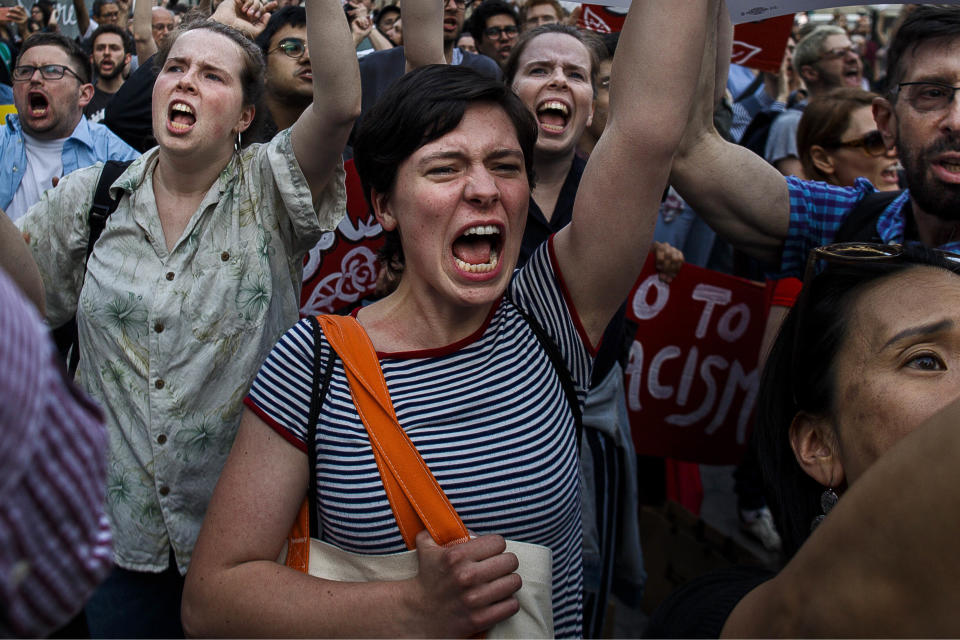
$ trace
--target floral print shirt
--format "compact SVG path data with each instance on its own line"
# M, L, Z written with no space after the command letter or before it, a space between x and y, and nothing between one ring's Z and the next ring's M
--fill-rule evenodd
M168 251L157 210L152 178L158 154L156 147L132 163L110 189L122 196L90 258L84 279L83 261L89 232L88 217L100 171L100 164L67 175L17 222L29 234L31 248L44 280L49 324L59 326L77 314L80 350L78 381L102 406L107 416L110 445L107 498L117 565L131 570L157 572L167 568L171 546L181 573L185 574L205 511L239 424L243 399L261 363L282 334L297 321L303 258L324 232L335 229L346 209L343 170L339 168L315 203L294 156L288 129L265 145L253 145L234 156L204 198L172 250Z

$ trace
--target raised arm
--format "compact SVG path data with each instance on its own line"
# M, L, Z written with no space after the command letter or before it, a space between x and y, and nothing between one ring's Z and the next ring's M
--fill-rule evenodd
M789 221L789 194L784 177L762 158L745 148L725 141L713 127L714 91L725 83L727 64L717 64L718 54L724 62L729 58L730 28L724 4L721 10L720 34L707 33L696 103L680 146L674 158L670 181L684 199L726 240L736 247L769 264L778 264Z
M519 577L510 574L518 567L515 555L502 553L506 545L499 536L483 536L453 547L438 547L424 531L417 537L419 576L405 581L349 583L325 581L274 563L303 499L308 483L306 455L283 439L252 412L246 409L238 434L207 511L186 580L182 609L184 626L188 636L277 637L396 637L400 634L416 637L469 637L517 611L516 599L509 597L519 586ZM465 586L456 581L484 577L491 582Z
M556 234L553 244L575 307L591 340L596 343L617 307L621 304L641 270L648 251L661 197L667 181L673 156L682 135L694 96L708 23L712 31L717 0L690 0L666 3L659 0L634 0L622 30L611 74L608 123L589 160L579 187L571 224Z
M132 29L135 43L137 57L139 61L145 61L157 51L157 47L152 34L152 20L153 0L135 0Z
M74 0L73 5L75 12L79 34L81 38L86 36L90 26L90 17L84 0Z
M444 0L405 0L401 5L401 17L403 24L404 53L407 72L429 64L446 64L443 47L443 24Z
M307 36L312 58L323 63L313 65L313 102L292 127L292 140L294 153L314 197L319 195L334 172L354 122L360 113L361 95L358 64L349 27L340 0L306 0L307 24Z
M20 288L24 294L37 308L41 315L45 315L45 304L43 283L37 266L20 231L13 223L4 211L0 208L0 269L4 270Z
M955 496L960 478L960 400L956 400L889 450L848 489L834 509L777 577L750 592L733 610L722 632L725 637L955 637L960 635L960 619L957 615L956 577L960 569L957 534L960 523L960 506ZM905 482L919 491L904 491Z

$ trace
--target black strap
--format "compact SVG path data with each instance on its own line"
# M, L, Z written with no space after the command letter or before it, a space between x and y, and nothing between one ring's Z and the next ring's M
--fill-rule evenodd
M104 230L107 218L115 211L119 203L119 198L112 198L109 191L111 186L132 161L122 161L110 160L103 164L96 188L93 201L88 216L89 235L84 260L84 273L95 244ZM52 332L59 351L67 360L67 369L70 377L74 378L79 362L78 331L75 314L68 322Z
M328 392L335 362L338 357L334 349L329 349L330 355L321 377L321 350L322 332L316 317L309 315L308 320L311 326L313 338L313 371L311 398L307 429L306 443L309 465L308 501L310 534L311 538L318 538L319 532L316 498L317 490L316 482L317 452L316 434L319 417L320 409Z
M575 422L576 440L578 452L581 446L581 437L583 429L583 415L572 377L557 346L538 322L515 303L514 307L529 326L549 359L560 382Z
M879 217L896 198L901 195L902 191L875 191L864 196L849 212L836 232L833 242L866 242L883 243L876 228Z

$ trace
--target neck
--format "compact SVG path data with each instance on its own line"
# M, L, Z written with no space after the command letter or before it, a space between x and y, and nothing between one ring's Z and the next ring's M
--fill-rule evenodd
M444 54L447 64L452 64L452 60L454 45L454 41L453 40L449 41L444 41Z
M220 162L197 160L193 158L173 157L161 147L158 154L158 160L154 175L154 185L160 184L166 193L179 197L188 197L206 194L217 179L220 173L230 160L229 156Z
M406 274L395 291L385 298L361 310L358 314L358 320L367 331L376 349L382 352L396 352L415 351L445 347L473 334L481 327L491 309L490 303L466 308L440 304L410 287L404 285L412 279Z
M106 79L102 77L98 79L96 86L101 91L108 94L113 94L117 92L124 82L124 79L121 72L114 77L109 79Z
M277 131L281 131L293 125L310 103L309 99L304 103L297 99L290 97L285 98L272 94L266 97L265 102L270 115L277 127Z
M592 135L589 129L586 129L578 141L577 147L580 152L587 156L591 155L599 139Z
M914 219L916 223L920 241L927 247L938 247L953 241L960 240L960 222L945 220L922 210L915 200L911 200Z

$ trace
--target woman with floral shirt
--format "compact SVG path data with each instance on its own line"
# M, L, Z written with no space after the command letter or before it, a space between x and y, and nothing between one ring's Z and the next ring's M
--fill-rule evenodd
M77 314L80 354L79 383L104 406L110 433L107 505L115 540L116 571L94 597L87 610L93 636L183 635L179 620L180 591L207 504L238 427L242 401L261 361L279 336L296 321L303 256L323 232L334 229L343 213L345 193L339 156L359 108L359 78L342 9L338 0L307 0L308 34L315 55L326 62L313 71L314 103L293 126L266 144L241 147L241 138L254 122L263 88L263 57L257 47L238 31L210 19L191 23L169 38L153 93L153 131L159 145L129 166L110 190L121 197L84 270L89 211L100 170L98 165L66 176L21 221L44 280L49 323L55 327ZM268 16L253 8L245 15L262 24Z

